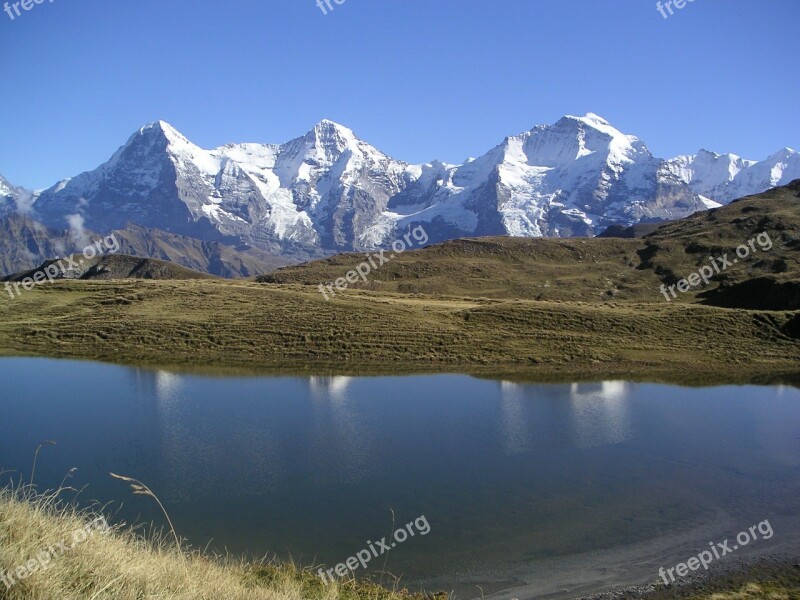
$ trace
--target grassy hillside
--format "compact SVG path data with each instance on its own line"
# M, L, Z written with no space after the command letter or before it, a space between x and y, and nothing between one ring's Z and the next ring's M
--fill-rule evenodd
M671 282L708 263L710 256L720 257L727 252L731 261L738 261L714 278L712 285L698 293L697 300L709 304L724 306L776 310L787 308L800 310L800 180L790 185L736 201L723 208L694 215L688 218L665 225L644 239L646 246L640 253L646 266L659 276L662 281ZM762 232L766 232L773 247L768 250L761 248L757 240L746 259L739 258L734 248L745 244Z
M637 240L572 238L568 239L478 238L451 241L398 255L371 275L368 283L360 282L349 287L374 291L442 296L461 296L508 299L513 298L543 300L574 300L592 302L607 300L619 295L621 285L624 292L621 299L636 300L657 300L658 284L656 279L636 269L640 261L636 253L641 245ZM313 286L334 281L365 260L364 254L348 254L287 268L257 278L261 283L294 283Z
M660 372L708 373L721 379L761 372L796 371L800 360L800 342L796 330L798 312L754 312L675 303L595 303L416 296L351 290L335 301L326 301L316 289L305 286L275 286L219 280L139 281L66 281L46 284L14 300L0 299L0 351L9 354L35 354L159 365L206 366L323 371L327 372L462 371L478 373L582 371L608 373L638 371L651 377Z

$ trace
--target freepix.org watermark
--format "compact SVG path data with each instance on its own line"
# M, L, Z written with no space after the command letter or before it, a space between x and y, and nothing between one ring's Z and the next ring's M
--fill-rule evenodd
M360 264L355 268L333 282L319 285L319 291L327 301L336 296L335 288L339 291L345 291L350 284L355 284L361 279L366 283L370 274L412 246L412 240L422 247L428 242L429 236L421 225L416 227L402 238L394 241L391 246L393 253L387 255L387 250L380 250L380 252L366 255L368 260Z
M0 580L9 589L20 581L25 579L38 572L42 572L48 569L52 561L68 552L89 539L97 533L108 533L110 528L105 518L101 516L90 522L84 527L73 532L70 540L63 540L54 545L49 546L27 562L7 572L0 570Z
M692 3L696 0L668 0L663 3L659 0L656 4L656 7L665 20L676 13L673 9L681 10L686 7L688 3Z
M721 543L709 542L710 550L704 550L694 557L690 558L684 563L680 563L674 567L668 569L660 568L659 575L666 585L676 581L675 573L679 577L685 577L691 572L699 570L701 566L707 571L711 563L747 545L760 539L768 540L774 536L773 528L767 519L751 527L747 530L739 533L736 537L736 543L731 547L731 542L727 539ZM762 534L760 538L756 532Z
M387 553L397 546L397 544L405 542L409 537L413 537L417 532L422 536L426 535L432 530L424 514L393 533L393 540L389 544L385 536L376 542L366 541L367 548L361 550L343 562L326 571L321 568L317 572L323 583L327 584L335 580L334 574L339 577L343 577L360 567L366 569L368 564L371 560Z
M5 281L5 288L11 298L15 299L21 295L21 291L28 291L46 282L51 282L68 272L78 270L84 265L86 260L90 260L107 252L112 254L118 251L120 247L117 238L112 234L85 247L82 252L83 258L76 260L73 255L54 261L44 268L37 271L31 276L25 278L21 281L15 282Z
M15 2L5 2L3 9L12 21L18 17L22 16L21 8L24 11L29 11L36 5L43 4L46 0L22 0ZM54 0L49 0L48 3L53 3Z
M762 232L744 244L737 247L735 252L738 258L729 259L727 253L717 258L709 257L710 265L704 265L696 272L670 286L661 285L660 290L668 302L677 297L676 288L678 292L685 293L695 287L708 285L712 277L733 266L741 260L748 259L759 250L766 252L772 249L773 243L767 232Z
M330 12L334 10L334 4L340 6L344 4L347 0L317 0L316 4L320 9L325 16Z

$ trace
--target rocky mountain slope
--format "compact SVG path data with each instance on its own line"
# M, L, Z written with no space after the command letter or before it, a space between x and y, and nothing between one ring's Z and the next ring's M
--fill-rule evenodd
M290 263L287 259L245 247L239 249L217 242L204 241L134 224L129 224L123 229L112 230L119 246L118 252L142 258L152 258L168 261L187 268L227 278L248 277L263 274ZM81 251L92 240L99 239L99 234L87 229L63 229L49 228L26 216L14 212L0 218L0 275L7 275L36 268L43 262Z

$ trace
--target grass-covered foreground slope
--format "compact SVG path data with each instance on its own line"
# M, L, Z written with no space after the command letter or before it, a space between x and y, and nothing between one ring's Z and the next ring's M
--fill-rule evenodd
M139 600L143 599L192 600L424 600L424 596L393 592L367 582L347 581L325 584L310 570L284 564L253 563L207 556L183 549L155 536L146 539L128 527L113 527L105 534L92 524L97 515L58 505L52 496L37 496L29 492L6 489L0 491L0 575L5 575L5 581L0 580L0 600ZM93 533L81 541L84 535L75 535L88 527ZM18 567L24 567L24 579L15 575Z
M755 377L800 371L800 305L795 291L800 282L800 182L791 186L670 224L641 239L524 239L498 238L454 241L402 254L371 274L369 283L351 286L328 301L318 290L319 284L340 278L365 259L363 255L341 256L279 271L260 281L184 280L59 281L42 285L12 300L0 292L0 353L72 357L164 366L252 368L325 372L459 371L492 374L600 373L652 378L670 373L716 381L752 381ZM695 272L712 256L732 255L737 247L766 231L772 246L714 276L711 283L667 301L659 289Z

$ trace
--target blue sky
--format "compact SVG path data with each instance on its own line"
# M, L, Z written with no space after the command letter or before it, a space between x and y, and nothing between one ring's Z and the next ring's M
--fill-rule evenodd
M656 155L667 157L704 148L760 159L787 145L800 150L800 79L798 75L800 4L797 0L694 0L665 21L651 0L348 0L324 16L314 0L56 0L46 1L12 20L0 11L0 174L19 186L42 187L101 164L143 123L165 119L202 147L214 147L231 141L283 142L303 133L324 117L352 127L358 135L396 158L418 163L438 159L453 163L487 151L505 137L568 114L599 113L624 132L639 135Z

